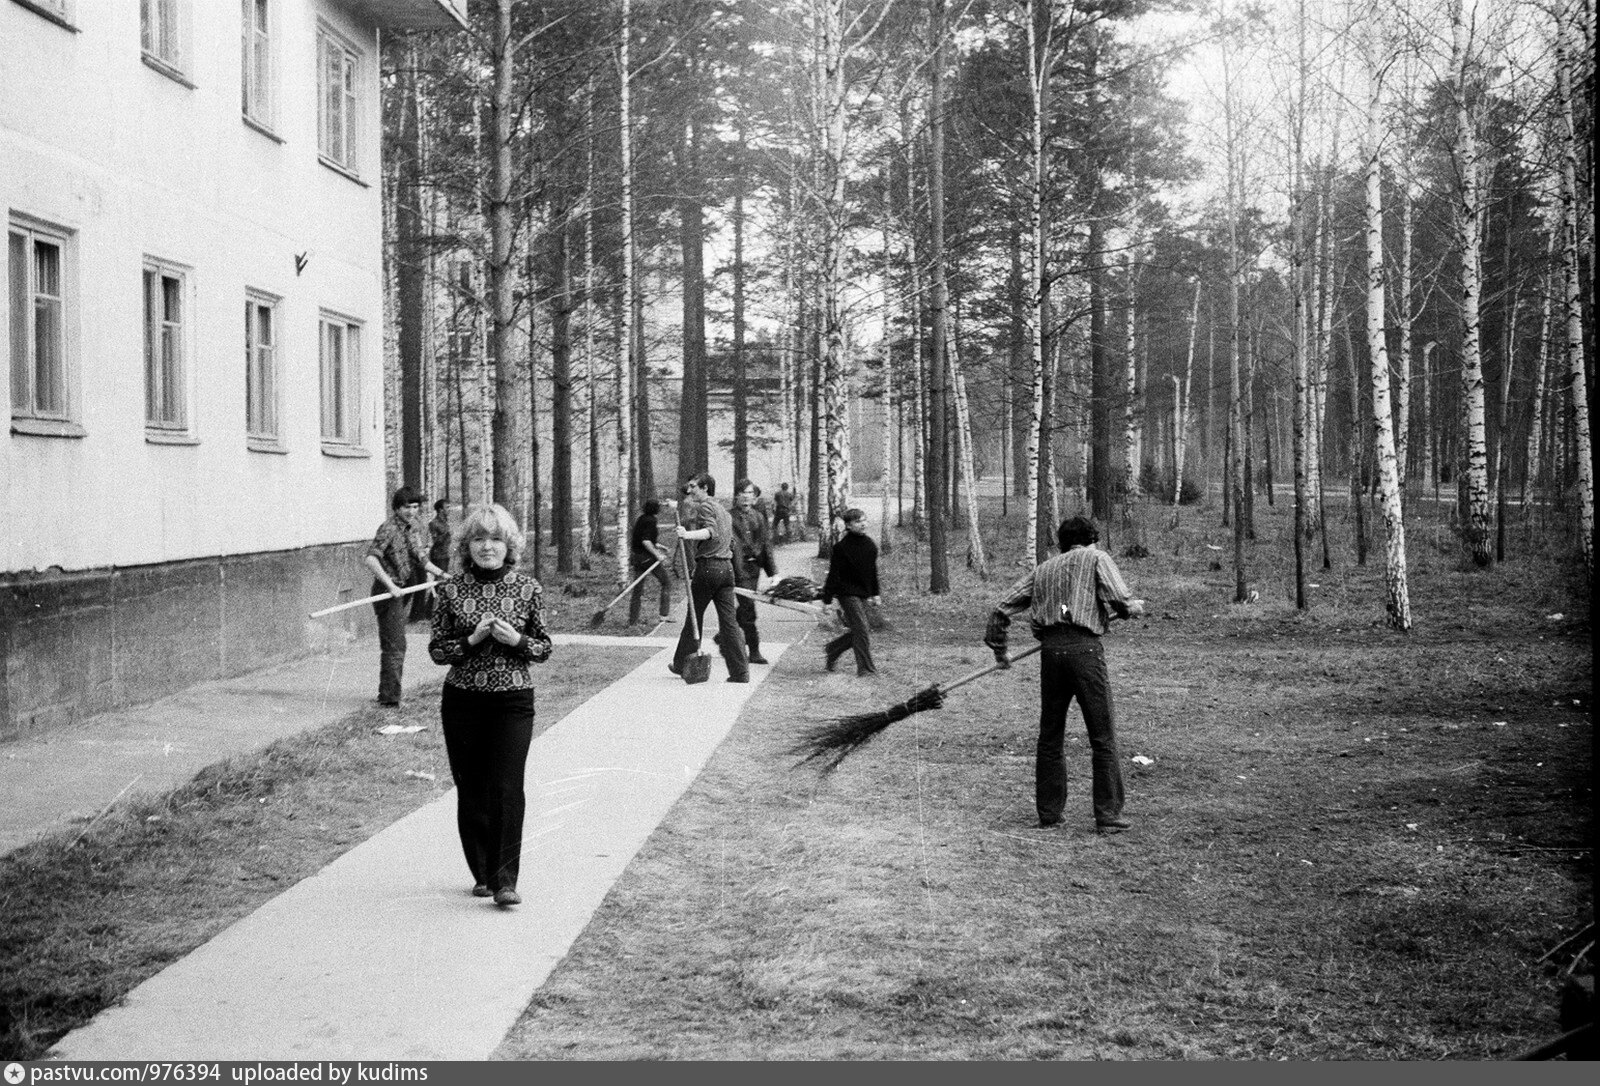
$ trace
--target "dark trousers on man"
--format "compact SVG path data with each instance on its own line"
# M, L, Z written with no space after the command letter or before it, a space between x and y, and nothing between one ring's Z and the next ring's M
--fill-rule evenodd
M759 631L757 627L757 615L755 601L748 597L736 593L736 620L744 637L747 651L752 662L761 656ZM747 578L736 581L736 587L743 588L754 591L759 583L759 573L755 579Z
M663 619L670 617L671 581L664 562L655 566L652 576L659 584L659 603L658 616ZM631 625L641 620L643 597L650 577L638 582L633 588L630 599L629 621ZM636 578L645 572L657 560L651 555L632 554L630 558L631 574Z
M1124 805L1124 793L1118 747L1115 736L1113 706L1101 638L1087 631L1051 630L1043 640L1041 659L1041 695L1040 726L1036 757L1036 808L1042 824L1052 824L1062 820L1067 794L1065 751L1065 723L1071 701L1076 698L1085 723L1091 747L1093 812L1097 825L1119 817Z
M686 618L674 656L673 667L680 671L688 657L699 651L700 643L696 635L696 625L703 634L704 613L708 604L714 604L718 627L717 644L727 667L730 680L749 681L749 665L744 638L737 620L737 609L731 560L701 558L696 563L690 585L691 606L694 614L693 622Z
M827 643L825 647L827 668L832 671L838 659L846 650L853 650L858 675L874 674L876 669L870 652L869 613L866 599L858 596L843 595L838 597L846 628L845 632Z
M526 802L524 782L535 717L533 689L489 692L472 691L446 684L441 697L441 721L452 777L458 792L457 826L466 860L474 882L493 890L517 888Z
M395 598L387 597L372 603L377 623L380 657L378 701L386 705L399 705L402 698L402 686L403 668L407 645L406 633L413 597ZM372 595L387 592L380 583L374 582Z

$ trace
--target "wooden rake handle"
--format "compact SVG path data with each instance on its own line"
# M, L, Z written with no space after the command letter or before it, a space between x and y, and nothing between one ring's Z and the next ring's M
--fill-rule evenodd
M383 600L397 598L395 593L385 592L365 598L350 601L310 613L308 617L317 618ZM411 586L400 590L399 597L422 591L434 586L436 582L430 580L422 584Z
M657 559L637 577L630 583L600 611L607 611L623 599L635 587L654 571L661 563L662 559Z
M972 682L996 670L1001 670L1001 666L997 661L987 666L946 683L938 683L934 685L943 693L947 693L955 689ZM1038 653L1042 650L1042 644L1037 644L1032 647L1008 657L1008 661L1012 663Z

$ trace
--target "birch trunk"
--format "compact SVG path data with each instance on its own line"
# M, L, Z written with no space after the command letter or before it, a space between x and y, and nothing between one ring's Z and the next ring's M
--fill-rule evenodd
M1034 319L1030 345L1032 368L1032 413L1029 430L1027 496L1028 501L1027 550L1038 563L1049 554L1041 545L1040 514L1049 473L1046 463L1049 454L1045 448L1046 396L1044 338L1048 291L1046 279L1046 225L1043 187L1045 175L1045 111L1047 107L1048 58L1049 0L1027 0L1028 72L1031 98L1030 251ZM1046 36L1040 41L1041 5Z
M1125 338L1125 391L1123 444L1124 448L1124 513L1131 518L1132 506L1140 495L1140 443L1135 317L1134 283L1131 259L1125 256L1123 262L1124 281L1128 289Z
M881 402L881 419L882 423L880 479L880 553L886 555L892 552L890 487L893 420L893 335L894 325L892 247L892 187L890 170L886 167L883 172L882 277L882 304L881 316L883 335Z
M632 484L633 460L633 380L631 356L635 339L633 298L635 293L631 135L631 73L630 68L631 0L622 0L619 54L619 129L621 168L620 216L622 281L620 285L619 312L621 327L617 345L617 470L616 535L617 583L624 586L630 578L630 515L633 503Z
M1189 342L1186 360L1185 374L1181 386L1176 375L1171 375L1174 386L1174 482L1172 527L1176 528L1179 524L1191 400L1192 379L1197 343L1198 321L1201 293L1201 282L1197 276L1191 315Z
M946 381L948 359L953 357L949 349L949 324L944 227L944 192L943 169L944 145L944 0L931 0L930 17L931 57L928 117L930 142L928 167L931 268L932 347L929 367L928 506L930 569L929 592L942 595L950 591L946 532L950 517L948 490L950 476Z
M822 363L823 406L826 424L824 437L826 458L827 520L825 527L830 542L836 537L840 516L849 505L851 488L848 396L843 319L846 196L844 59L843 34L843 0L821 0L820 23L822 38L822 166L824 171L822 261L822 311L825 342Z
M1398 306L1399 324L1398 360L1395 369L1395 448L1397 464L1403 489L1408 473L1408 458L1412 345L1415 314L1412 307L1414 231L1414 202L1408 185L1402 187L1401 204L1401 226L1402 236Z
M1580 267L1579 198L1577 182L1577 160L1580 146L1574 116L1572 71L1576 61L1576 22L1582 9L1570 2L1558 32L1557 72L1564 130L1561 188L1563 219L1563 260L1565 315L1565 343L1571 424L1576 438L1576 461L1581 543L1587 573L1593 579L1593 468L1588 412Z
M988 580L988 566L980 531L970 413L964 376L955 340L953 336L949 345L948 362L954 395L961 462L961 478L967 514L969 567L975 570L980 579Z
M1543 433L1544 401L1546 396L1551 320L1551 296L1555 284L1546 276L1541 294L1540 336L1532 385L1529 430L1527 441L1521 492L1525 519L1528 499L1538 486Z
M1386 300L1381 190L1382 158L1381 154L1382 62L1375 42L1368 44L1368 85L1366 159L1366 325L1370 365L1375 452L1378 463L1379 486L1386 532L1385 578L1387 619L1390 626L1403 632L1411 628L1404 527L1390 393L1390 372L1385 330Z
M1463 520L1464 537L1474 563L1480 567L1490 566L1493 557L1489 548L1489 506L1484 389L1480 348L1481 265L1479 223L1481 212L1478 179L1478 153L1474 117L1469 98L1469 57L1466 9L1467 0L1453 10L1453 76L1456 98L1456 159L1461 182L1455 197L1454 217L1462 285L1459 305L1462 328L1462 382L1465 454L1465 505Z

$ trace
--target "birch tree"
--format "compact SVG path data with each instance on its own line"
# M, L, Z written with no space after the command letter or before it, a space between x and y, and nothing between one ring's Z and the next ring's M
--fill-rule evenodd
M1461 378L1463 403L1465 507L1463 511L1463 535L1474 563L1482 568L1493 562L1489 544L1489 509L1484 386L1481 357L1481 251L1480 230L1481 204L1475 103L1479 78L1472 60L1474 0L1461 0L1452 7L1451 81L1456 117L1454 156L1458 178L1454 201L1454 226L1460 263Z
M1562 121L1561 193L1565 339L1570 416L1576 440L1576 460L1581 546L1587 572L1593 579L1593 469L1588 411L1580 259L1579 199L1577 162L1580 148L1573 99L1573 74L1578 48L1579 20L1584 14L1583 0L1568 0L1557 27L1557 79Z
M1366 326L1370 367L1375 451L1386 534L1385 577L1387 622L1401 631L1410 630L1411 616L1408 591L1404 525L1391 410L1389 362L1385 326L1386 294L1382 196L1383 72L1391 59L1380 45L1381 21L1371 17L1366 26L1367 101L1366 136L1364 143L1366 211Z

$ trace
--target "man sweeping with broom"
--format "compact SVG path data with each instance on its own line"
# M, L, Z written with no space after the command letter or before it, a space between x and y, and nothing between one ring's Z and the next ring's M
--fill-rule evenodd
M1113 617L1124 618L1144 614L1144 601L1130 598L1129 591L1110 555L1095 546L1100 534L1092 521L1079 515L1061 523L1057 535L1061 553L1041 563L1021 579L1000 599L989 619L985 639L1001 669L1008 667L1007 630L1012 617L1027 612L1034 636L1042 643L1040 729L1036 752L1036 804L1040 827L1051 827L1062 822L1067 790L1064 745L1065 722L1070 703L1076 696L1088 732L1092 755L1094 817L1099 833L1120 832L1131 825L1123 816L1124 790L1114 726L1113 707L1101 637Z

